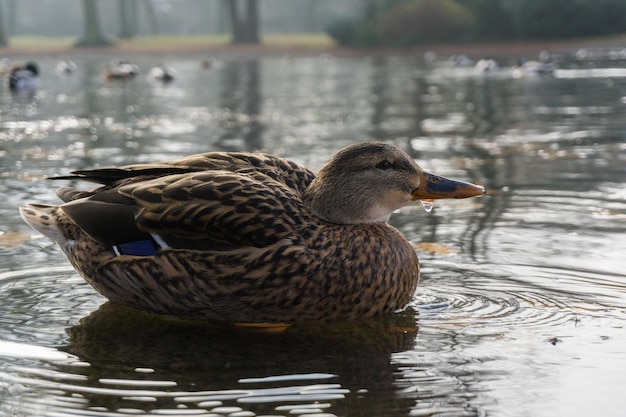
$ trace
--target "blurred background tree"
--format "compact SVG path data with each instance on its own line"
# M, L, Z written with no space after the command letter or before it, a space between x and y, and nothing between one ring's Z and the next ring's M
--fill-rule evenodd
M407 1L396 4L392 7L383 11L376 16L375 25L376 31L385 44L391 44L395 46L407 46L435 42L448 42L459 41L470 32L474 21L473 15L463 6L452 0L424 0L420 1Z
M548 39L599 36L626 32L626 1L620 0L362 0L361 14L356 17L337 19L328 28L329 33L339 44L347 46L403 46L422 43L447 42Z
M516 0L518 9L515 18L519 20L517 24L523 31L515 34L518 38L537 39L546 39L580 37L604 35L622 32L626 30L626 1L622 0L523 0Z
M2 10L2 5L0 2L0 46L4 46L8 45L8 39L6 33L4 22L4 19L1 18L4 17L3 8Z
M119 24L119 33L118 37L121 39L131 39L136 36L140 25L139 22L139 18L140 14L139 7L143 5L144 14L146 18L148 27L151 34L158 34L160 31L157 15L153 2L149 0L118 0Z
M135 37L138 23L138 18L137 20L138 12L137 8L138 2L135 0L118 0L118 5L120 21L119 39L130 39Z
M236 44L241 43L259 43L260 39L259 28L259 16L257 0L244 0L245 8L242 10L239 0L226 0L229 12L231 25L231 36L232 42Z
M100 21L100 17L96 2L96 0L83 0L84 22L84 30L83 35L74 46L81 47L85 47L106 46L111 44L104 36L101 31Z
M312 33L328 33L339 45L364 47L375 46L406 46L429 43L546 39L600 36L626 32L626 0L338 0L330 1L308 0L16 0L0 0L0 45L5 45L14 36L67 37L79 39L78 45L91 46L108 44L116 39L130 40L140 36L163 35L225 35L234 43L259 43L267 34Z

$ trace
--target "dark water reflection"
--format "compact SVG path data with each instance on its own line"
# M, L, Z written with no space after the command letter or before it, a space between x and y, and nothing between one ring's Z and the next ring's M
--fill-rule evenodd
M142 77L128 82L105 82L100 74L108 57L77 56L78 72L71 76L55 75L56 58L41 59L42 87L34 97L13 97L0 86L0 181L5 197L0 203L0 364L0 416L220 415L473 416L623 415L626 378L626 259L625 113L626 101L626 53L596 50L556 57L559 67L554 77L515 77L504 59L500 71L486 75L469 68L455 68L443 59L426 62L419 57L334 58L327 56L301 58L283 57L256 59L224 55L221 64L206 70L199 64L204 57L144 56L134 58L145 73L160 61L176 68L179 78L166 86ZM416 205L399 211L391 220L416 246L423 268L421 284L408 311L362 322L293 327L282 333L266 333L158 318L109 305L74 273L53 243L32 234L15 209L24 202L55 202L54 186L44 177L96 166L157 161L209 150L266 150L318 169L336 149L355 141L371 138L395 142L413 155L426 170L484 184L490 192L482 199L438 203L429 215Z
M414 314L409 312L362 322L331 324L300 328L278 334L239 329L213 327L197 323L189 323L144 316L106 305L69 330L69 345L67 350L90 363L89 378L97 381L103 379L127 379L138 365L157 371L148 375L150 381L163 377L176 382L176 393L159 393L155 396L158 408L176 408L177 402L192 405L205 401L236 402L254 410L256 414L270 413L278 403L318 402L345 399L334 406L332 411L340 415L349 414L350 404L362 400L374 414L383 414L390 403L374 399L383 393L394 395L394 375L398 368L388 360L392 353L404 351L412 347L417 331ZM125 398L96 395L92 402L101 401L108 409L116 409L133 403ZM405 400L391 404L408 412L413 402ZM367 398L367 392L376 392L375 398ZM142 386L141 381L136 381L136 387ZM333 370L333 374L320 371Z

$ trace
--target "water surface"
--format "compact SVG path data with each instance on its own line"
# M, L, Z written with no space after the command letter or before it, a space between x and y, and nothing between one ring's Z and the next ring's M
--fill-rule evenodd
M109 56L74 56L79 71L69 77L54 74L57 58L41 58L42 88L32 97L14 97L0 86L0 215L0 416L125 416L129 415L222 416L289 415L344 416L621 416L626 406L622 391L626 385L626 182L626 52L618 50L592 50L555 57L559 68L553 77L514 76L509 67L518 57L501 60L501 70L489 74L452 66L443 56L430 61L419 57L219 57L222 64L207 70L200 65L205 56L143 56L134 58L144 75L127 82L104 82L101 72ZM396 212L391 222L413 242L422 262L422 283L405 312L358 322L293 327L281 333L262 333L208 324L161 318L110 305L77 275L53 243L31 231L20 219L16 208L28 202L56 202L55 184L44 178L83 168L165 160L193 153L215 150L260 150L281 155L317 169L341 146L365 139L385 140L403 147L428 171L486 185L487 197L438 203L430 214L417 204ZM164 86L146 79L149 68L162 61L176 68L178 80Z

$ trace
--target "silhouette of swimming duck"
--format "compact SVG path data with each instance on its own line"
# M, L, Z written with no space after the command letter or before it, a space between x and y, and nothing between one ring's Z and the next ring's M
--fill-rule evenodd
M175 76L176 73L175 70L163 64L159 64L151 69L148 75L148 78L157 81L164 83L169 83L174 81L176 77Z
M63 76L67 76L71 75L75 73L77 69L77 64L72 61L63 60L58 62L55 68L55 72L59 75Z
M119 59L112 59L106 66L104 72L104 78L107 80L124 80L131 79L135 77L139 74L139 68L137 65L129 63L128 61Z
M34 93L39 87L40 82L39 77L39 68L37 64L31 61L23 65L14 66L11 71L9 77L9 88L12 93Z
M482 187L425 173L410 156L394 145L365 141L339 150L317 175L297 164L269 154L211 152L162 163L76 171L57 179L86 180L103 185L89 192L65 187L56 192L65 203L59 206L34 204L19 209L26 223L58 243L74 267L96 290L115 303L162 314L186 318L248 323L354 319L400 310L411 300L419 280L419 262L413 246L387 222L393 211L418 199L463 198L485 194Z

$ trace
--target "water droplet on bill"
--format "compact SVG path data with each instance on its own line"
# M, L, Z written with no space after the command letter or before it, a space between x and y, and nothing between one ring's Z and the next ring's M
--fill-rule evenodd
M432 210L434 206L434 200L430 199L424 199L420 201L424 209L427 213L430 213Z

